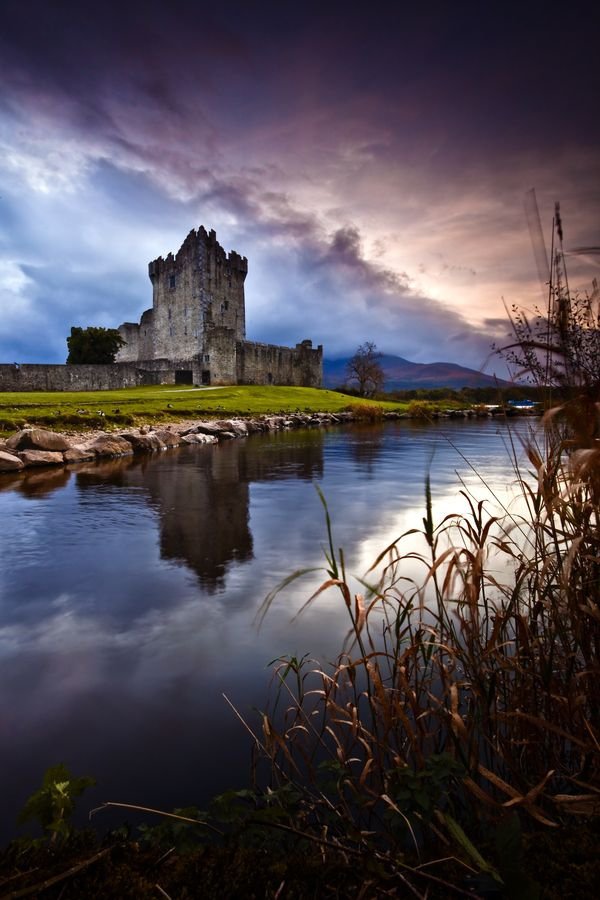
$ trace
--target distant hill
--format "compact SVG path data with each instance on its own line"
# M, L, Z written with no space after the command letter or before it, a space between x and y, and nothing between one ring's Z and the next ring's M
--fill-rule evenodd
M379 361L385 373L385 383L384 387L385 391L440 388L460 389L464 387L488 387L508 385L508 382L469 368L450 363L438 362L429 364L415 363L397 356L384 354ZM346 369L349 358L323 360L323 378L325 387L332 388L342 385L347 381Z

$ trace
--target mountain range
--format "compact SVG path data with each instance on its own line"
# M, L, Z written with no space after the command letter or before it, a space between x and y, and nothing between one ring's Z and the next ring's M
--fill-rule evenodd
M510 383L476 370L452 363L438 362L426 364L413 362L398 356L384 354L378 359L385 376L385 391L441 388L460 389L464 387L483 387L506 386ZM325 387L332 388L342 386L347 381L347 365L350 358L331 359L325 358L323 362L323 382Z

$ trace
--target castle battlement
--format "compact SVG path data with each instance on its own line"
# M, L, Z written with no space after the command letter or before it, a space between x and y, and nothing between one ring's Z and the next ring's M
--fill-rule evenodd
M246 342L244 284L248 269L248 259L234 251L226 252L217 240L216 233L201 226L190 231L176 254L170 253L149 263L148 272L153 288L153 306L142 314L139 325L124 322L118 329L126 343L117 356L117 362L137 362L160 359L171 360L178 370L186 374L179 379L201 384L248 383L322 385L322 346L313 351L311 341L301 341L295 349Z

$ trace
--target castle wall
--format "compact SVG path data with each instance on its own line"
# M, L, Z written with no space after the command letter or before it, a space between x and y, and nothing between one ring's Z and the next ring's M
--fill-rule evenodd
M24 364L17 366L13 364L0 364L0 391L7 392L114 390L127 387L168 383L175 383L176 375L171 363L165 360L150 360L134 364L78 365Z
M199 359L200 371L200 377L198 381L194 378L195 384L209 383L213 385L224 385L237 383L236 366L237 347L234 333L231 329L224 327L214 327L207 332L205 341L204 352ZM203 371L210 374L206 377L202 376Z
M236 382L242 384L270 384L319 387L322 383L322 347L313 350L311 341L304 341L293 348L284 347L262 343L245 341L236 343Z
M310 341L301 342L295 349L256 342L235 341L231 329L215 327L207 335L205 353L190 359L145 359L130 363L118 362L112 365L0 364L0 392L115 390L121 388L157 384L173 384L180 378L182 372L192 373L191 379L195 385L258 384L271 384L320 387L322 380L322 348L313 349Z
M120 349L118 356L120 362L130 362L137 361L140 357L139 336L140 338L140 325L133 323L123 323L118 329L120 336L125 342L125 346Z

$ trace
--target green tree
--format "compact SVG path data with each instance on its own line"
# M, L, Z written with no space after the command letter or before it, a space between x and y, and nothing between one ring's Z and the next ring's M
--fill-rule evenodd
M359 395L365 397L371 397L382 390L385 378L384 372L380 362L382 354L377 351L375 343L368 341L359 346L353 357L349 360L346 367L348 380L356 383Z
M105 364L114 363L117 352L126 343L121 336L117 329L110 329L94 326L85 328L72 327L70 337L66 338L69 352L67 359L67 364Z

